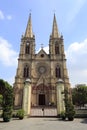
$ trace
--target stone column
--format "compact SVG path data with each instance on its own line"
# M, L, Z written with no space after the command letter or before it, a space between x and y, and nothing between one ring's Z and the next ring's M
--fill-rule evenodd
M57 82L57 114L60 115L62 111L65 111L64 96L64 92L63 94L64 90L64 84L62 79L59 79Z
M31 80L30 79L26 79L24 86L23 97L23 108L25 112L25 116L29 116L30 115L31 103Z

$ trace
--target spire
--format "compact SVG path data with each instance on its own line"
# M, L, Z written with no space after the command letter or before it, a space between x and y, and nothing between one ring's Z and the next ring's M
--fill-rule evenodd
M57 26L56 17L54 13L53 25L52 32L52 37L54 38L58 38L59 36L59 34Z
M33 38L31 37L33 37L32 24L31 18L31 14L30 12L29 19L27 25L26 32L25 33L25 37Z

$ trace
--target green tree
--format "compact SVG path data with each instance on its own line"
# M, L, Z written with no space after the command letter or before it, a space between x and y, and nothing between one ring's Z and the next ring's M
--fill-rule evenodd
M0 106L2 106L3 98L3 97L0 93Z
M74 118L75 113L74 106L72 102L71 96L69 91L67 87L64 92L65 96L65 115L68 119L69 120L73 120Z
M11 117L12 113L13 105L13 89L11 85L7 82L1 79L0 80L0 94L4 95L3 96L3 100L2 104L3 110L3 120L5 121L9 121Z
M84 106L84 104L87 104L87 86L78 86L72 89L72 100L74 105L80 106Z

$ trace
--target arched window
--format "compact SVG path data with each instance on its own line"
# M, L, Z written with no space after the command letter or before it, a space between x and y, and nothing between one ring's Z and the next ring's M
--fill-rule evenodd
M24 72L23 76L26 78L30 77L29 76L29 67L26 65L24 68Z
M60 54L59 47L59 45L55 45L55 54Z
M30 54L30 47L29 43L26 43L25 52L26 54Z
M57 78L61 78L61 70L59 66L57 66L55 70L55 74Z

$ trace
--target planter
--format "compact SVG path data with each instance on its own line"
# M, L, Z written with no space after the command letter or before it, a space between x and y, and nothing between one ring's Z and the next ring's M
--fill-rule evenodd
M3 118L4 123L5 122L9 122L10 120L10 118Z
M70 121L73 121L74 119L74 117L68 117L69 122Z
M62 120L65 120L66 119L65 115L63 118L62 116Z
M21 120L25 117L19 117L20 121Z
M11 120L8 118L4 118L3 121L5 122L9 122Z

